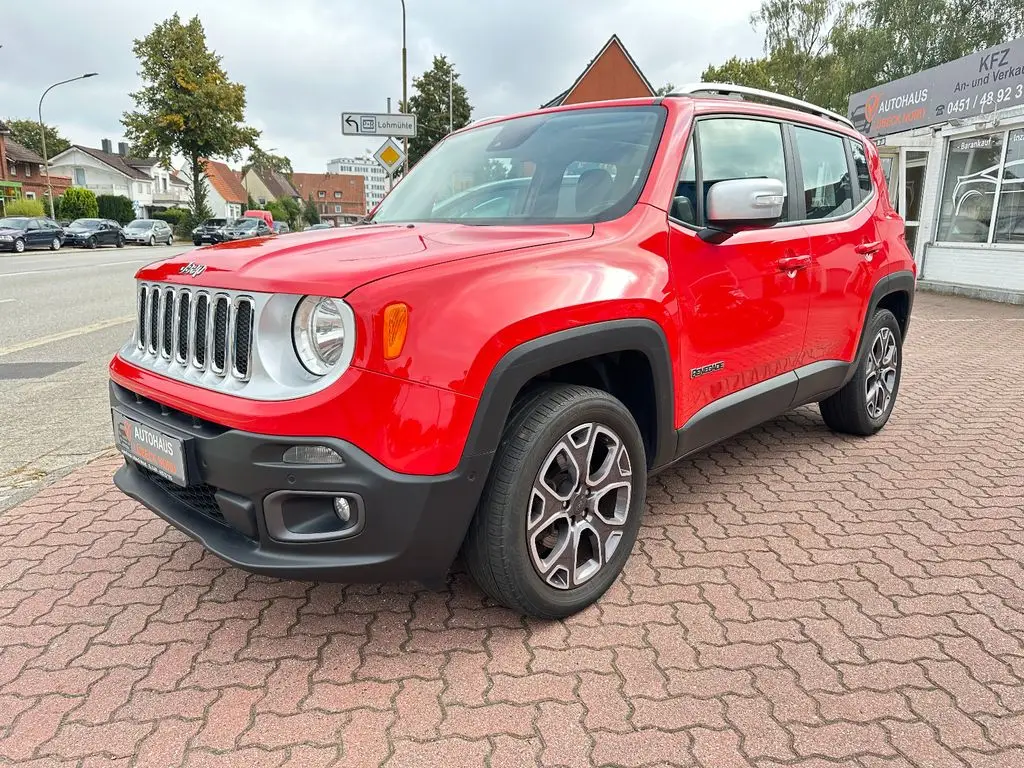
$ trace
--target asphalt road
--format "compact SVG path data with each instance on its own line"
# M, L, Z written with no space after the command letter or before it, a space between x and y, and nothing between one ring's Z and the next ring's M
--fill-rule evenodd
M192 248L178 245L170 247L82 250L34 251L18 256L0 253L0 512L35 492L41 485L112 446L111 429L106 386L106 365L130 334L134 308L134 272L143 265Z

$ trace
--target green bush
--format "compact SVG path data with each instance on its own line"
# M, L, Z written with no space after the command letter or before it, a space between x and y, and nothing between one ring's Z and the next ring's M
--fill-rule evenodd
M21 198L23 199L6 200L5 204L6 216L42 216L46 214L43 202L37 199L33 199Z
M70 187L60 199L59 218L71 221L80 218L98 218L100 213L95 193L87 189L75 187Z
M188 210L179 208L171 208L165 211L154 212L150 218L161 220L167 222L171 227L177 237L185 238L191 235L190 215Z
M127 224L135 218L133 206L130 199L122 195L97 195L98 213L99 217L114 220L123 225Z

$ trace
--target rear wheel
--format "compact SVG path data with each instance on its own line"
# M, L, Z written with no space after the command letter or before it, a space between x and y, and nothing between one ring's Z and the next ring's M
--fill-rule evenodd
M620 401L600 390L579 386L555 385L531 394L513 409L464 546L466 565L479 586L494 599L513 610L549 620L571 615L594 603L618 577L633 547L643 514L646 486L646 460L641 435L631 414Z
M889 419L898 394L902 369L902 334L896 318L889 310L881 309L875 313L865 332L869 345L852 379L838 392L820 403L819 410L827 426L835 432L864 436L872 435L880 430Z
M155 236L151 235L150 239L149 237L148 245L151 247L155 246L156 242Z
M173 234L169 234L167 238L166 245L168 246L172 246L173 244Z
M123 248L125 245L125 240L123 236L119 235L116 242L116 246L119 248Z

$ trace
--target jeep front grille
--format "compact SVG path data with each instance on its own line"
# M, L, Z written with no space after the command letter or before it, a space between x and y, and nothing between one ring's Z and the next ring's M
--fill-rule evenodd
M136 331L136 350L144 356L141 362L161 360L169 365L169 372L177 368L211 373L219 377L230 377L241 382L249 380L252 354L255 305L253 297L220 291L168 285L141 283L138 289L138 317Z

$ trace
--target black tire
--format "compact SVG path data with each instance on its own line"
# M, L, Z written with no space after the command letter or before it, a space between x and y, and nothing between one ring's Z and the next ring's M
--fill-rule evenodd
M168 246L172 246L173 244L173 234L168 236L166 244Z
M901 379L903 358L902 349L902 333L895 317L888 309L878 309L865 329L865 341L866 347L853 377L840 391L819 403L819 410L826 425L835 432L861 436L868 436L877 433L888 421L896 401ZM887 332L895 340L895 374L889 401L873 414L869 405L868 386L873 366L873 347Z
M89 237L86 242L86 246L88 249L92 249L96 248L97 244L95 237Z
M148 246L153 247L156 245L155 235L154 237L152 234L148 242Z
M60 238L54 237L51 242L50 246L50 250L55 251L59 250L62 245Z
M23 253L26 249L25 242L23 238L16 238L12 246L15 253Z
M619 400L602 391L577 385L553 385L539 388L521 397L513 407L462 550L468 570L481 589L498 602L515 611L543 619L557 619L577 613L598 600L619 575L633 547L643 516L646 490L646 458L641 434L631 414ZM532 561L527 536L527 516L532 505L534 481L563 436L588 424L602 424L615 433L627 453L631 470L629 501L618 544L610 558L592 576L577 587L557 588L544 580Z
M125 241L124 237L119 235L116 242L116 246L117 248L121 248L125 247Z
M193 239L193 245L197 247L201 245L203 243L199 240L195 239Z

